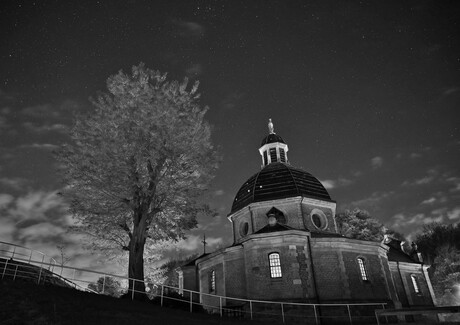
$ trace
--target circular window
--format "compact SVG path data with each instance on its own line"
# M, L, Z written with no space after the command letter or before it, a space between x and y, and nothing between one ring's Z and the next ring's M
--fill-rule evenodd
M240 225L240 235L242 236L246 236L248 234L249 230L249 226L248 222L242 222Z
M313 209L311 213L310 214L313 225L318 229L323 230L327 228L328 222L327 224L327 219L325 215L321 210L317 209Z

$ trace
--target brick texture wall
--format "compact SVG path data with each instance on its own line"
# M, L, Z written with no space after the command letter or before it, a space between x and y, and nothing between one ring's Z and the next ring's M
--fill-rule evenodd
M348 278L350 291L352 299L357 300L371 301L373 300L384 301L390 299L387 287L384 270L382 268L379 258L378 252L376 250L376 254L361 254L354 252L342 252L346 271ZM362 280L357 258L363 258L368 276L369 280L365 281Z
M254 242L245 243L245 250L244 248L245 259L248 297L252 299L273 300L306 301L314 296L309 255L305 243L305 239L296 237L290 238L284 238L279 236ZM282 278L271 278L269 261L268 257L270 253L276 253L280 254Z

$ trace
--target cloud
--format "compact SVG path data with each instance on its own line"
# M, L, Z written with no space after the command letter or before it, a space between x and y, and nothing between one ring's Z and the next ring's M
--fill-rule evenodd
M202 74L203 72L203 68L201 64L197 63L195 64L193 64L186 69L185 74L189 77L196 77Z
M378 156L377 156L373 158L372 157L371 162L372 168L376 169L382 167L383 163L383 158Z
M16 198L7 211L7 215L20 227L22 223L32 220L36 223L41 222L47 222L51 220L57 222L66 215L67 206L64 202L62 198L58 196L56 191L35 191Z
M44 105L39 105L27 107L22 109L21 111L22 115L32 117L44 117L51 118L49 117L58 118L60 117L60 113L59 112L53 105L49 104L42 104Z
M442 214L435 217L427 216L423 213L419 213L412 216L408 216L402 213L398 213L392 217L393 221L392 229L398 229L410 227L411 229L415 229L422 225L427 224L434 222L442 222L444 218Z
M219 106L220 110L224 113L226 112L230 112L237 108L242 98L244 98L245 94L241 92L233 92L229 94L220 102Z
M67 133L69 127L61 123L57 123L53 124L46 123L41 125L37 125L36 123L29 122L26 122L22 123L22 126L29 131L36 133L54 132Z
M395 193L392 191L385 192L377 191L372 193L369 197L351 202L350 205L356 207L361 208L365 208L374 207L382 203L382 201L392 196Z
M205 30L204 26L192 21L183 21L173 20L173 24L175 24L179 29L179 35L183 37L190 37L199 38L203 36L204 36Z
M320 181L325 188L326 189L328 190L331 189L335 188L336 186L335 182L332 180L322 180Z
M7 207L10 203L14 201L14 197L12 195L8 194L0 194L0 210Z
M221 196L225 194L225 191L222 189L217 189L219 190L215 190L213 194L215 195L213 196Z
M450 220L455 220L460 218L460 206L459 206L457 207L456 207L450 211L447 212L447 215Z
M18 231L18 237L21 242L38 242L36 241L45 242L50 242L54 244L57 242L56 239L61 237L66 231L63 227L53 224L49 222L42 222L29 226L31 227L21 228Z
M13 240L13 235L15 231L16 227L13 221L8 219L2 218L0 218L0 237L1 241L8 242L12 242ZM0 208L1 210L1 205Z
M458 87L449 87L451 88L446 88L448 89L443 90L442 95L443 96L445 97L455 93L459 91L460 91L460 88Z
M422 204L433 204L436 200L436 198L434 197L430 197L430 198L425 200L420 203Z
M449 190L451 192L456 192L460 191L460 177L451 177L446 179L446 181L450 183L453 183L454 187Z
M438 176L439 172L435 169L430 169L427 171L427 175L420 178L416 179L412 181L407 180L402 183L401 185L404 186L418 186L428 184L432 182Z
M320 181L326 189L333 189L338 187L342 187L350 185L354 183L352 180L344 178L339 178L336 180L324 180Z
M447 211L447 208L445 207L441 208L439 208L431 211L431 214L437 215L441 215L446 213L445 212Z
M18 190L23 188L27 182L27 180L25 179L16 177L12 178L2 177L4 178L0 178L0 185L2 185L13 189Z
M29 148L42 150L53 150L58 148L60 146L56 145L47 143L32 143L34 144L22 145L21 144L20 148Z
M202 250L203 249L203 245L202 240L204 239L200 236L194 235L189 235L185 240L181 240L176 244L173 247L181 250L190 251ZM206 237L206 241L207 243L206 247L210 249L213 245L215 247L223 243L223 239L219 237Z
M410 156L410 158L414 159L422 157L422 155L418 153L411 153Z

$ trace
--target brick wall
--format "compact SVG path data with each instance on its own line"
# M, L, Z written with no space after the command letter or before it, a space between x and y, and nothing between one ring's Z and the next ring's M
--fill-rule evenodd
M269 300L277 300L304 301L314 296L310 263L306 243L306 237L294 236L287 235L287 236L279 236L267 237L262 240L244 242L244 248L248 298L252 299ZM280 254L282 278L271 278L269 261L268 257L270 253L276 253Z
M313 209L317 209L323 212L325 215L327 219L327 228L321 231L328 232L336 232L334 219L336 215L333 215L333 211L330 208L320 207L312 205L302 204L302 213L303 217L302 221L303 223L303 228L305 228L311 231L320 231L314 225L311 219L311 215L310 215Z
M224 262L225 270L225 289L227 296L232 297L245 298L247 297L246 290L245 265L245 263L242 249L238 249L240 250L230 252L226 254Z
M216 295L225 296L225 289L224 272L223 263L220 261L212 261L212 260L206 263L207 265L199 270L200 288L201 293ZM206 295L202 295L201 300L205 308L208 306L219 306L220 302L220 298ZM216 290L213 292L210 291L210 275L212 270L216 271L215 272L215 276ZM212 262L217 262L215 264Z
M391 280L387 277L383 266L387 260L381 260L383 249L379 243L367 242L342 238L312 238L312 247L314 271L319 295L321 302L328 301L387 301L394 298L394 289L392 292L389 286L392 286ZM358 256L364 260L368 279L368 281L363 281L357 260Z
M433 302L427 282L420 264L407 263L403 262L398 263L396 262L390 262L391 269L401 303L403 307L406 307L418 305L423 306L421 305L429 306L433 305ZM413 274L416 278L417 284L420 292L416 293L411 277Z
M376 250L375 254L362 254L354 252L342 252L346 271L348 278L351 298L355 300L375 300L384 301L390 299L389 292L387 292L387 287L384 270L382 268L377 249ZM362 280L357 258L363 258L368 276L369 280L365 281Z

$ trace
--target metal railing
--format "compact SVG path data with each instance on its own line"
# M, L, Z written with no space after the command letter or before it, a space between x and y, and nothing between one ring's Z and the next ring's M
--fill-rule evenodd
M143 281L119 275L61 265L52 258L41 252L17 245L0 241L0 258L4 257L5 263L1 277L12 276L14 280L18 277L30 277L30 271L26 271L27 267L24 263L30 264L30 268L34 268L35 272L39 267L38 285L43 276L51 276L61 280L76 289L106 294L106 279L110 277L119 281L122 291L130 294L133 300L136 293L145 294L162 306L173 303L192 312L202 310L212 313L218 314L222 317L227 316L255 319L272 320L285 323L321 324L325 320L338 321L342 324L352 324L356 323L379 324L378 314L374 313L376 309L384 309L387 304L383 302L373 303L355 303L341 304L337 303L325 304L285 302L275 301L255 300L211 294L160 284ZM87 288L89 283L95 283L101 277L103 278L102 291L96 292ZM135 284L139 282L143 283L143 287L151 289L147 291L135 290ZM9 266L15 266L15 272L7 272ZM34 259L35 255L42 256L38 260ZM27 252L19 252L19 248ZM15 263L15 260L22 263Z

